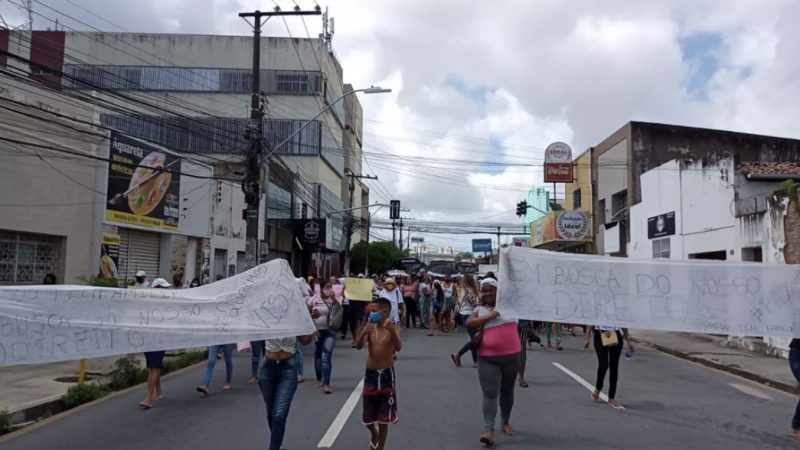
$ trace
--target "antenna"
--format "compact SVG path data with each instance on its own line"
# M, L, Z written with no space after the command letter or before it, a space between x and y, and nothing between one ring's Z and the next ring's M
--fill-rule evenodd
M28 26L30 31L33 31L33 0L27 0L26 3L26 8L28 16Z

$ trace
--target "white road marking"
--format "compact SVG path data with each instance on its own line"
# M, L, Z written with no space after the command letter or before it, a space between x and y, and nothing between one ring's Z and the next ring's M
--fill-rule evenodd
M357 404L362 394L364 381L362 378L349 397L318 444L317 448L328 448L332 447Z
M737 383L729 383L729 387L730 386L744 393L761 399L768 400L773 400L773 398L768 395L760 390L749 386Z
M594 386L575 373L565 367L559 363L553 362L552 364L557 368L563 372L568 375L591 392L594 393ZM605 393L601 392L599 398L605 402L608 402L608 397ZM625 409L621 404L617 409Z

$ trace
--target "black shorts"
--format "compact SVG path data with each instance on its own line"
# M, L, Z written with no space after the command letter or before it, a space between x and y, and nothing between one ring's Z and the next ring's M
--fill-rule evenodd
M146 361L146 368L151 369L163 369L163 360L165 355L165 351L161 351L147 352L144 353Z
M398 422L397 406L395 384L395 373L393 367L378 370L370 369L366 369L364 380L363 397L363 414L362 421L364 425L383 424L393 424Z
M350 309L349 324L351 329L355 329L356 325L363 321L365 314L365 309L368 302L349 300Z

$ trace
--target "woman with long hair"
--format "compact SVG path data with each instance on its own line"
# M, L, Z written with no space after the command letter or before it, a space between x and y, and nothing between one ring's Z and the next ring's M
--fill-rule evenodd
M416 280L413 280L411 276L403 278L402 285L403 300L406 307L406 312L405 325L407 329L416 328L417 326L418 305L416 300L417 284Z
M465 327L468 320L474 309L479 303L479 294L476 281L474 277L470 275L466 275L459 280L459 315L460 321ZM472 345L472 340L477 330L467 327L469 339L465 345L456 353L451 354L451 359L457 367L461 367L461 358L466 352L471 352L474 369L478 366L478 361L477 354Z
M491 278L486 278L481 283L481 298L483 305L474 308L466 327L478 330L481 334L480 340L476 343L479 357L478 372L480 385L483 393L484 432L480 437L480 442L488 446L494 445L495 425L499 402L502 432L511 437L519 434L510 424L510 417L514 402L514 391L519 365L520 342L517 332L517 321L512 319L504 319L496 308L497 282Z
M420 317L421 327L424 329L429 327L430 313L430 307L431 301L430 301L432 289L430 277L429 275L422 275L418 287L419 304L418 306Z
M591 397L598 402L603 386L606 372L609 371L609 382L608 403L615 408L622 408L616 399L616 395L620 357L623 349L623 338L628 344L629 350L633 353L633 346L627 329L621 329L616 327L598 326L589 326L585 339L584 348L588 350L590 343L590 336L593 336L594 347L598 361L597 377L594 391Z
M437 327L444 333L449 333L444 327L444 324L442 320L442 312L445 300L445 293L440 280L433 281L433 290L431 294L430 305L430 327L428 336L436 336L435 331Z
M332 392L330 385L332 370L332 355L335 345L336 335L336 331L329 328L328 320L329 314L335 304L339 303L334 293L330 282L326 282L322 287L320 293L312 297L308 302L308 307L317 330L317 340L315 344L314 360L315 366L316 381L315 388L322 387L324 394L331 394Z

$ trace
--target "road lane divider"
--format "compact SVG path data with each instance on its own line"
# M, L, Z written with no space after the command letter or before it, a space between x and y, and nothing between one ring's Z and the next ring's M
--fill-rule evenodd
M364 379L362 378L345 403L318 444L317 448L328 448L332 447L359 401L363 390Z
M551 363L557 368L569 376L593 393L595 389L593 385L569 369L557 362ZM600 395L600 399L607 403L609 399L605 393L601 392ZM621 405L620 405L614 409L626 409Z

